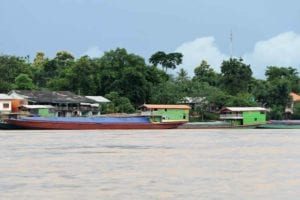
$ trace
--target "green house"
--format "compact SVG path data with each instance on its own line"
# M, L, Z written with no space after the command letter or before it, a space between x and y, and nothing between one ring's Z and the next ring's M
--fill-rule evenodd
M189 114L190 106L186 105L175 105L165 104L167 105L159 104L145 104L141 106L141 114L143 115L152 116L152 120L156 122L172 122L181 121L188 122L189 120Z
M259 107L227 107L220 110L220 119L226 121L230 122L232 126L247 126L265 124L266 122L266 114L267 110L265 108Z

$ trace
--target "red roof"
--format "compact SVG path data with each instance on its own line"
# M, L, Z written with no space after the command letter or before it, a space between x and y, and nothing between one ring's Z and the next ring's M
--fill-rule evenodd
M150 109L191 109L191 107L187 105L179 105L165 104L167 105L161 104L145 104L140 107L144 107Z
M300 101L300 95L297 94L292 92L291 94L290 92L290 96L291 96L293 101L295 102L296 101Z

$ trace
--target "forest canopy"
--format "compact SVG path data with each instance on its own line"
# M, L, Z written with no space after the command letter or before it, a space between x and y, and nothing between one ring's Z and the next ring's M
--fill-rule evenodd
M266 68L264 80L254 78L250 65L245 64L241 58L231 58L223 61L220 67L220 73L216 72L206 60L200 61L198 66L188 66L195 67L192 77L182 68L177 70L178 74L170 73L182 63L183 54L175 52L167 53L162 51L154 52L147 62L142 56L127 52L123 47L105 52L102 57L92 58L85 56L76 59L71 53L64 51L57 52L55 58L49 58L42 52L38 52L32 62L26 57L21 57L10 55L0 55L0 68L2 76L0 78L0 93L6 93L13 89L32 90L67 90L82 95L99 95L112 98L115 103L107 107L107 112L125 111L132 112L144 103L170 104L184 102L186 97L206 99L203 103L199 102L195 112L209 115L211 105L217 110L224 106L262 106L273 110L282 115L286 106L290 103L290 92L300 93L300 80L298 70L291 66L261 66Z

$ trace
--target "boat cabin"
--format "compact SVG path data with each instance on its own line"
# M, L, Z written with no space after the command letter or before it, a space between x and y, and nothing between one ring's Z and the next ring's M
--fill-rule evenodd
M55 107L50 105L23 105L19 107L20 111L20 112L24 114L37 116L46 117L55 117L57 114L55 110Z
M141 109L141 113L142 115L151 116L152 120L155 122L172 122L181 121L188 122L189 120L189 114L190 106L184 105L174 105L166 104L168 105L156 104L145 104L140 107Z
M264 124L266 123L266 114L267 110L265 108L259 107L226 107L220 110L220 119L225 121L230 122L231 125L236 126L246 126Z

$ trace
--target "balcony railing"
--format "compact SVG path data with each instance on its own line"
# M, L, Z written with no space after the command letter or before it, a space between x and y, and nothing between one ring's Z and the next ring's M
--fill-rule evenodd
M243 119L243 115L241 114L221 114L220 117L220 119Z

